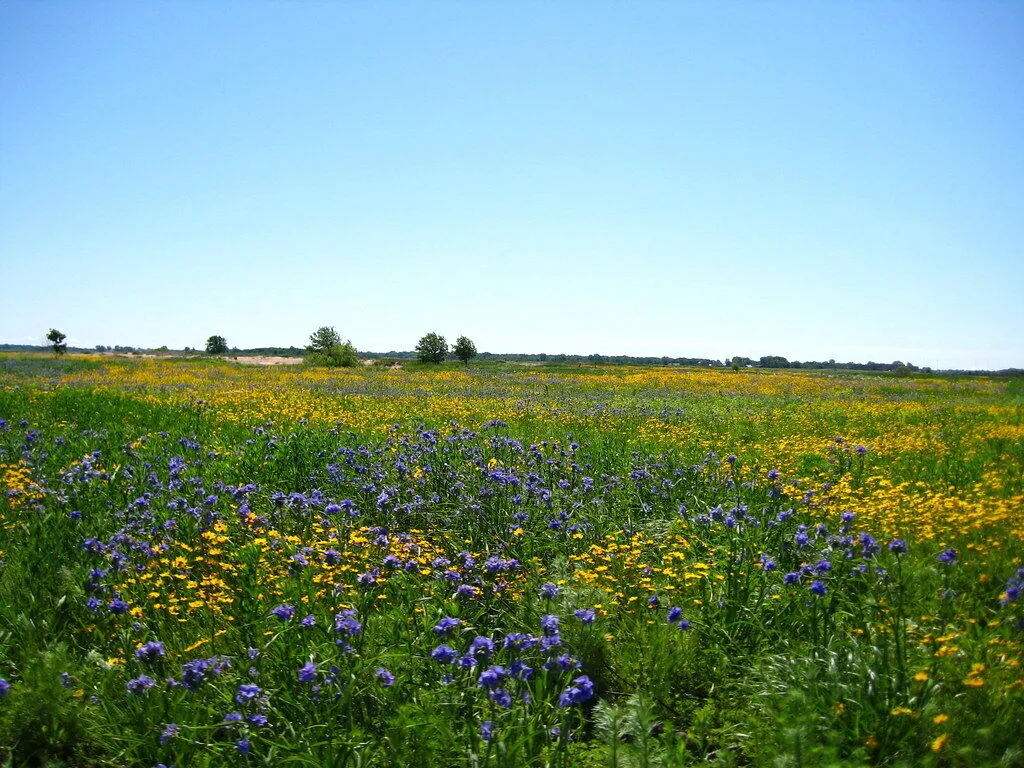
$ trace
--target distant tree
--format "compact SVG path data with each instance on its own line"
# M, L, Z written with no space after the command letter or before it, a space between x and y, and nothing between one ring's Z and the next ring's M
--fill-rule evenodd
M64 342L66 335L58 330L51 328L46 337L51 343L55 354L59 356L65 354L67 350L67 344Z
M358 365L358 353L350 341L343 341L334 328L325 326L320 328L310 336L310 344L306 347L307 359L311 364L336 367L352 367Z
M468 365L469 360L477 355L477 351L473 342L468 338L464 336L460 336L457 340L453 349L453 353L456 358Z
M209 337L206 344L206 352L209 354L226 354L228 351L228 347L224 336L214 335Z
M446 359L449 350L445 338L435 333L431 332L421 338L416 347L418 358L421 362L428 363L442 363Z

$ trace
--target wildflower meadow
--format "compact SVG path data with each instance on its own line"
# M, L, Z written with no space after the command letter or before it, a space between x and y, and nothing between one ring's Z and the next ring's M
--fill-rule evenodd
M505 766L1024 766L1024 513L1024 381L1014 377L791 371L492 364L321 369L293 366L262 368L212 360L0 354L0 762L14 766Z

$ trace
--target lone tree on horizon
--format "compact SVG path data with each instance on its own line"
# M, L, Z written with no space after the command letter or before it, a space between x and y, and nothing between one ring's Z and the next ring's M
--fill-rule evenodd
M454 356L468 366L469 360L477 355L477 351L473 342L467 337L463 335L458 338L453 349Z
M357 351L350 341L343 341L333 327L323 326L310 336L310 344L306 348L308 355L308 360L311 364L338 367L353 367L359 363Z
M46 337L51 343L55 354L59 356L65 354L67 350L67 344L64 342L66 335L58 330L51 328Z
M443 363L447 357L449 349L445 338L436 333L432 332L421 338L416 347L419 361L425 363Z
M206 347L206 352L209 354L226 354L229 350L225 338L219 335L213 335L207 340Z

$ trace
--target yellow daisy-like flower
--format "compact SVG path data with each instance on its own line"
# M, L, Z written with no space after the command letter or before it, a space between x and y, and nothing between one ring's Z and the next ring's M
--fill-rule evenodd
M938 714L933 719L933 723L938 724L943 724L949 720L949 716L946 714Z
M948 734L943 734L934 739L931 745L931 750L935 752L940 751L947 742L949 737Z

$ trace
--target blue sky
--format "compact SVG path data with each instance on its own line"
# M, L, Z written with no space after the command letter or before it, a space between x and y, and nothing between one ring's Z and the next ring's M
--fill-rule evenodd
M0 6L0 343L42 343L49 327L62 329L73 345L202 346L212 333L239 347L304 345L317 326L330 325L364 351L408 350L427 331L472 337L480 351L572 353L893 361L956 368L1024 367L1024 4L1013 2L348 2L11 2Z

